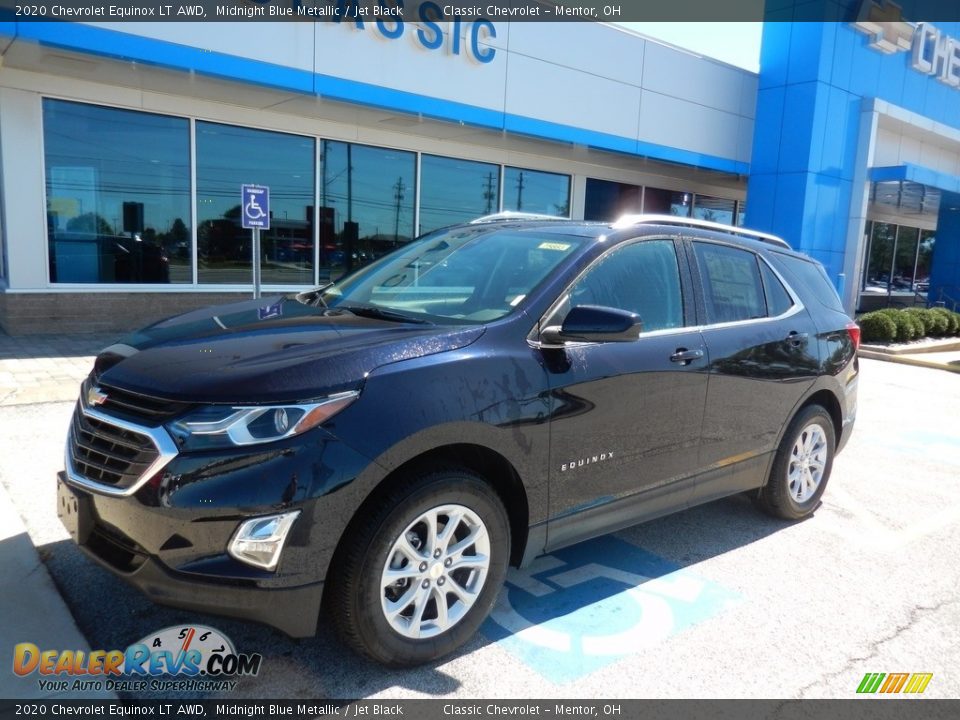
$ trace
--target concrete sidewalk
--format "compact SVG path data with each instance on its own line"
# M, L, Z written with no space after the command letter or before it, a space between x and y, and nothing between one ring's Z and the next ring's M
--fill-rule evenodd
M92 368L95 355L118 338L113 335L10 336L0 332L0 406L72 400L76 398L80 384Z
M95 698L110 699L117 698L114 692L71 690L61 692L40 689L38 672L22 678L12 672L14 645L25 642L33 643L41 650L80 650L89 654L90 648L49 574L6 488L0 482L0 569L4 590L0 595L0 652L7 654L6 671L0 671L0 697L10 699ZM80 383L91 369L95 355L99 350L113 342L114 337L88 335L45 337L13 337L0 333L0 407L76 399ZM60 674L43 679L68 681L71 687L75 678Z

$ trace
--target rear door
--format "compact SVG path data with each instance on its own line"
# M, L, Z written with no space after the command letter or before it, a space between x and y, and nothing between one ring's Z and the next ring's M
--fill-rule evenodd
M701 330L710 356L708 386L700 450L700 466L723 476L719 483L733 486L718 489L717 496L737 490L737 483L749 488L763 481L767 457L796 404L815 380L819 365L815 328L810 316L797 295L760 254L741 247L703 239L692 239L689 245L694 273L698 275L705 324Z

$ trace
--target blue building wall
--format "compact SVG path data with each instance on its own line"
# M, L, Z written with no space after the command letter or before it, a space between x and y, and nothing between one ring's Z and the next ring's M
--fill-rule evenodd
M878 98L954 128L960 128L960 92L910 68L907 51L886 55L868 46L869 39L847 22L775 22L802 16L795 6L768 11L763 33L751 172L748 183L747 224L783 236L794 246L821 260L835 282L843 271L860 133L860 117L864 99ZM947 251L942 245L960 243L960 236L939 232L934 259L935 268ZM935 24L953 37L960 37L960 22ZM838 6L835 16L854 19L848 12Z
M947 307L953 307L953 303L960 302L960 194L943 192L941 200L936 240L930 278L930 301L937 301L941 299L941 291L946 295L945 300Z

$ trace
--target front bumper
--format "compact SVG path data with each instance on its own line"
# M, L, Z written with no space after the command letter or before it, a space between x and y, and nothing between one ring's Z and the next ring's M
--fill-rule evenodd
M241 572L226 573L223 566L231 560L215 556L204 562L190 563L197 571L183 572L171 569L102 517L115 519L112 506L123 502L130 511L129 500L105 499L72 486L62 471L58 476L58 515L73 539L87 556L131 585L159 604L260 622L276 628L292 637L309 637L316 633L324 582L318 581L285 587L281 578L274 577L264 580L266 575L251 568L243 578L244 567L233 567ZM136 526L136 511L130 517ZM203 574L205 567L212 572Z
M323 581L300 572L278 575L245 566L222 553L228 536L236 524L236 517L193 524L172 518L169 524L161 520L165 535L177 528L183 533L170 535L171 539L180 539L185 547L178 549L176 541L157 549L158 518L172 513L170 508L146 508L133 498L112 498L88 492L71 484L63 471L57 475L57 511L62 523L85 554L159 604L259 622L272 626L292 637L310 637L316 633L323 593ZM178 557L184 560L180 569L172 568L163 561L175 561ZM133 539L136 528L143 532L138 536L150 550ZM295 562L302 570L305 563Z

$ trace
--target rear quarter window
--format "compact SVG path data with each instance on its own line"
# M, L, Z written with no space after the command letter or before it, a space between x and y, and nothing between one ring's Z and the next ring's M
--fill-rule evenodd
M794 286L804 299L815 299L829 309L842 313L846 312L834 286L828 278L822 265L814 261L776 253L770 253L771 259L776 267L784 274L787 281Z

